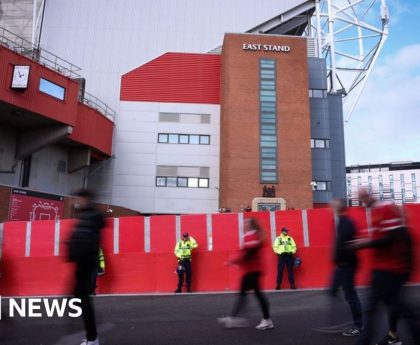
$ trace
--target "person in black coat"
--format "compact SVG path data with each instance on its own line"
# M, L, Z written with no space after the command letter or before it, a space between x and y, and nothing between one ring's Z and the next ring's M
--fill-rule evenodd
M75 192L75 206L78 210L77 217L77 222L69 241L69 260L75 263L75 280L74 295L81 300L82 315L86 332L86 338L81 345L99 345L94 310L90 297L94 290L92 281L92 277L98 266L98 256L100 245L101 235L101 231L105 224L103 214L93 205L94 193L86 189Z
M353 319L353 326L349 329L343 332L343 335L351 337L360 335L363 325L361 304L354 284L355 276L357 270L358 262L356 251L348 246L349 242L354 240L356 235L356 229L354 223L347 215L347 211L346 200L339 199L332 202L338 219L336 226L336 237L333 256L333 260L335 265L335 269L333 274L332 285L330 291L331 295L335 296L340 286L343 288L345 298L351 310Z

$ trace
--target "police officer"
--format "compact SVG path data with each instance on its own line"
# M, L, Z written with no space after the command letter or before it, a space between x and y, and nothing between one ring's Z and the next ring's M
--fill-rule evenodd
M282 228L280 236L278 236L274 242L273 246L273 250L278 256L278 266L277 279L276 290L280 290L284 268L286 266L287 268L289 281L291 289L296 289L294 278L293 265L294 255L297 249L295 242L292 237L288 235L288 228Z
M186 232L182 234L182 239L177 242L174 253L178 260L177 272L178 276L178 286L174 293L181 293L184 280L184 273L186 276L186 280L187 292L192 292L191 285L192 281L192 277L191 258L192 250L198 247L197 242Z

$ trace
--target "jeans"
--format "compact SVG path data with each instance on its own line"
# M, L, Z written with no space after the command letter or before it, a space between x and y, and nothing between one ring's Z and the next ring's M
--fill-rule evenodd
M287 267L289 283L290 283L290 287L294 287L295 285L294 275L293 268L293 263L294 259L292 254L280 254L278 258L277 282L277 286L281 286L284 268L285 266Z
M344 265L342 266L337 266L334 272L332 281L332 285L330 289L330 293L334 296L337 292L340 285L343 289L346 301L349 305L352 314L354 326L362 329L363 324L362 317L362 310L360 301L356 290L354 284L354 279L356 271L356 265Z
M270 318L268 301L262 293L260 289L259 284L260 272L252 272L245 274L242 278L240 292L232 312L232 316L236 317L239 313L243 307L246 301L246 291L250 290L254 290L256 296L258 300L263 313L263 318L268 319Z

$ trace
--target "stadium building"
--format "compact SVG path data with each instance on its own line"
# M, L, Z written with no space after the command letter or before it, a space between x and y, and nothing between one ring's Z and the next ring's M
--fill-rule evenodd
M383 42L375 43L363 63L352 69L361 73L348 89L339 78L334 45L334 24L343 19L337 14L352 11L354 20L346 19L337 34L363 22L356 15L359 2L332 10L333 1L269 1L263 5L253 0L243 1L245 10L238 14L235 1L226 1L217 8L212 1L189 2L189 6L178 7L173 1L161 0L151 3L132 0L104 5L101 1L34 1L32 22L22 19L21 25L33 24L19 31L20 35L33 38L31 44L19 44L10 39L11 31L3 30L2 51L15 54L4 66L3 101L8 117L4 122L0 152L4 152L0 182L12 188L18 187L65 196L74 188L88 186L98 190L101 202L145 213L201 213L222 210L305 208L325 206L332 198L346 196L345 160L342 99L355 87L365 84L364 74L369 72ZM11 87L15 67L32 65L31 70L46 68L55 72L50 76L30 72L26 94ZM12 14L19 10L14 2L2 1L2 26L15 30L20 25ZM78 113L79 108L99 113L95 122ZM27 16L31 14L29 1L24 1ZM29 119L17 123L21 112ZM23 152L22 139L31 148ZM382 14L382 23L386 29L387 16ZM99 126L97 121L106 123L106 131ZM25 97L33 93L34 100ZM48 105L41 102L46 97Z
M346 168L347 172L347 198L350 206L357 206L361 204L358 198L358 190L361 188L367 188L377 199L393 201L398 204L415 203L419 203L420 190L419 180L420 182L420 162L394 162L390 163L361 165L353 165Z

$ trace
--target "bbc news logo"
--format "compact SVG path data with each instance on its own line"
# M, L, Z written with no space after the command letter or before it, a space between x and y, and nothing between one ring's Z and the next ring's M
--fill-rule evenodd
M9 298L8 310L2 310L2 298L0 295L0 320L2 315L6 315L11 318L18 317L25 318L60 317L67 317L76 318L82 316L81 300L77 298L23 298L17 299L13 298Z

